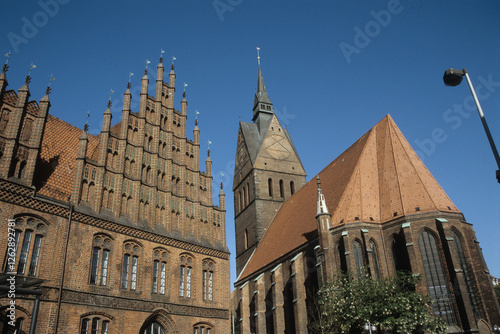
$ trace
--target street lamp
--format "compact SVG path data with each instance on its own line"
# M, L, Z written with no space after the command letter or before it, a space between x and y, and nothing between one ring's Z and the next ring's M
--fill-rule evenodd
M371 322L369 322L365 324L363 328L364 330L365 331L370 334L378 332L377 331L377 329L375 325L370 323Z
M476 94L466 69L460 70L453 69L449 69L444 72L443 80L446 86L456 86L460 84L464 76L465 76L475 102L477 109L488 139L499 169L496 172L496 177L498 182L500 183L500 158L496 147L490 132L483 112Z
M496 325L494 325L493 329L494 333L500 333L500 327Z

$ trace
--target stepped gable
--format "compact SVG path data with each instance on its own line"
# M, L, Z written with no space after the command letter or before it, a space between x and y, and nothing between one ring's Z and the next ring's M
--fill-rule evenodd
M47 118L46 126L41 145L40 158L38 166L36 181L36 185L39 194L59 200L63 201L67 201L71 194L74 178L73 173L77 155L78 142L83 130L76 127L56 117L49 114ZM94 152L99 142L98 137L88 134L88 152Z
M387 115L363 136L319 173L327 206L332 214L332 226L361 221L380 223L405 215L435 211L460 212L452 202L413 150L391 117ZM240 281L298 247L317 237L316 207L317 203L317 186L315 176L294 195L284 202L258 247L238 279Z

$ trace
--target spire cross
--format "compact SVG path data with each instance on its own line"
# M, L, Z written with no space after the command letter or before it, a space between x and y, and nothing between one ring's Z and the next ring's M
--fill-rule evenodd
M31 63L28 67L29 67L28 76L29 77L30 77L32 69L36 68L37 66L35 64Z
M111 89L109 94L108 107L111 107L112 102L111 101L111 97L112 95L115 91L112 89Z
M2 71L3 73L7 72L8 68L9 68L8 63L11 53L10 49L9 51L6 55L5 53L6 60L4 65L3 66Z
M53 81L55 81L55 77L54 79L52 72L49 76L49 82L48 87L50 88L52 80Z
M258 64L260 67L260 47L255 48L257 49L257 56Z
M90 116L90 112L89 110L87 111L86 122L84 126L84 132L87 132L88 130L88 121Z

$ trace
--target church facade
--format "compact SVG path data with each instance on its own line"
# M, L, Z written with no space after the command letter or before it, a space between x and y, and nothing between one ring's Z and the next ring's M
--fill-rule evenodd
M49 88L39 103L30 100L29 79L17 92L7 89L7 65L0 75L0 229L1 286L8 288L10 279L16 279L15 317L10 317L10 298L4 288L0 293L0 333L28 333L36 324L36 333L101 334L113 333L148 334L184 333L209 334L230 332L230 298L229 253L226 244L225 195L221 185L217 206L212 199L212 162L208 151L203 172L200 168L199 124L194 124L192 139L187 138L187 100L184 92L179 110L174 109L175 75L173 64L167 82L163 82L164 66L160 58L153 96L148 95L149 79L146 71L142 78L139 110L131 111L130 81L125 94L121 121L111 126L111 101L106 109L101 133L94 136L49 114Z
M375 279L392 276L398 271L408 271L423 278L417 289L432 298L434 316L442 318L447 324L449 333L492 333L492 325L500 323L500 311L488 270L472 226L439 185L415 153L389 114L385 117L310 181L306 183L304 170L289 134L279 123L266 90L259 65L258 81L252 123L240 122L233 189L234 193L237 272L238 276L232 298L237 333L308 333L308 305L321 283L341 272L353 272L361 278L367 275Z

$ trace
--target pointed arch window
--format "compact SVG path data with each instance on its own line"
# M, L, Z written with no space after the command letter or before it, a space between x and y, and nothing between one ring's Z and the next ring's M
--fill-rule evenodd
M140 251L140 247L136 244L132 242L127 242L124 246L123 258L122 269L122 281L121 288L134 291L137 290L138 272L138 260Z
M269 178L268 181L268 193L269 197L273 198L273 183L272 178Z
M371 267L371 277L377 280L381 278L380 273L380 271L378 261L378 257L376 245L373 239L371 239L369 243L369 255Z
M186 298L191 298L191 279L192 265L193 261L191 257L186 255L181 256L180 275L180 283L179 296Z
M202 295L204 301L213 301L213 277L215 266L214 262L210 260L205 260L204 262L203 260L202 283Z
M284 191L284 183L282 179L279 180L280 197L282 199L284 199L285 196Z
M352 245L356 272L358 279L362 279L365 278L366 274L364 265L364 261L362 247L361 243L357 240L355 240Z
M104 235L95 235L93 242L92 261L91 266L90 285L97 285L106 286L107 284L108 273L109 259L111 247L111 240L108 236Z
M446 278L439 252L437 238L428 231L423 231L420 235L418 241L420 251L424 268L426 280L430 296L433 301L432 306L434 315L437 317L441 317L449 325L456 325L457 321L453 310L451 297L448 290Z
M166 293L166 284L167 262L167 251L161 249L157 249L154 251L153 272L153 282L152 291L154 294L158 294L165 295Z
M166 332L164 328L157 322L152 322L151 324L147 326L148 327L144 330L143 334L166 334Z
M464 249L462 243L462 239L455 230L451 230L451 234L454 241L456 251L459 259L460 267L461 267L466 285L467 292L471 301L473 311L476 319L482 318L482 312L480 304L477 298L479 293L476 281L473 272L472 268L467 260Z

